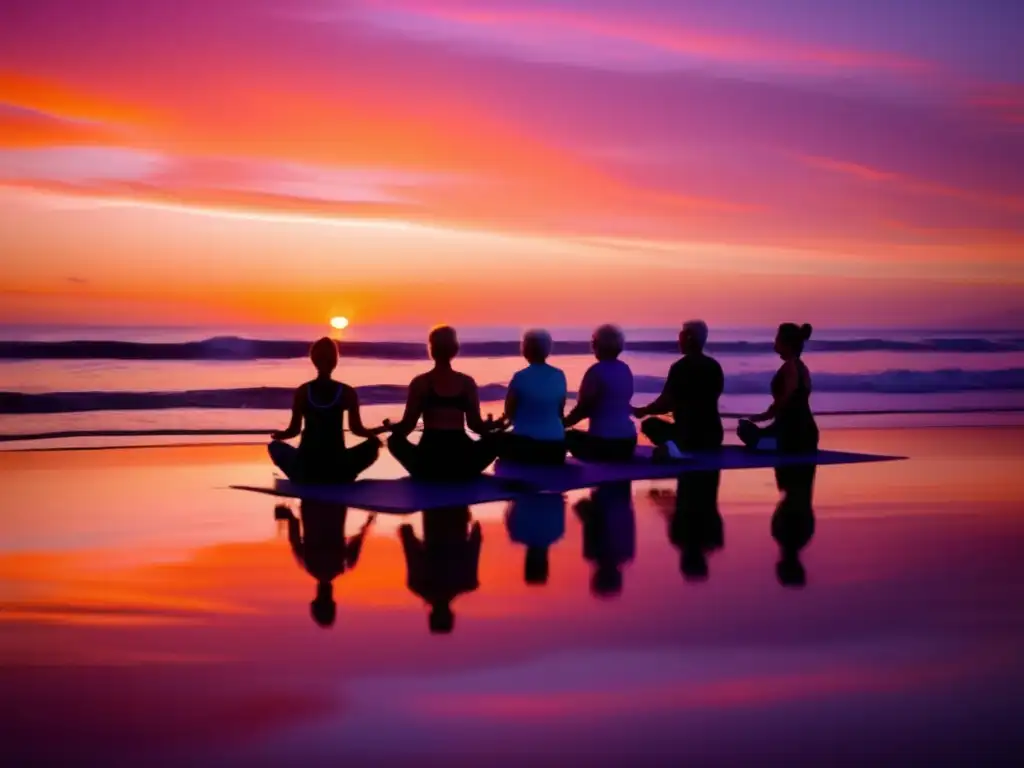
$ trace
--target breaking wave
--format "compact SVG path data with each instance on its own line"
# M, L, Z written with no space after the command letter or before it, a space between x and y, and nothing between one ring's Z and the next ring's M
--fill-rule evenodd
M191 342L162 343L98 340L63 341L0 341L0 360L168 360L188 361L301 359L308 354L309 344L304 341L247 339L230 335ZM971 353L1024 352L1024 338L949 337L906 340L875 338L811 341L808 346L810 352L867 352L871 351ZM418 360L427 358L425 344L417 342L385 341L339 341L339 347L343 357L388 360ZM506 357L519 355L519 341L470 341L462 344L460 354L465 357ZM708 343L708 352L721 355L762 355L772 353L772 342L727 341ZM637 340L627 342L627 351L678 355L675 341L651 341ZM590 355L590 341L557 341L554 352L560 355Z
M0 414L44 414L115 410L215 409L290 409L294 389L279 387L244 388L145 392L99 391L37 393L0 392ZM925 394L989 391L1024 391L1024 367L993 370L970 370L951 368L931 371L895 370L858 374L818 373L814 375L814 391L836 393ZM768 393L772 372L749 372L729 375L726 380L726 394L737 395ZM379 384L358 387L361 402L366 405L399 404L406 399L405 385ZM642 395L660 392L664 380L660 377L637 375L635 379L635 390ZM493 383L479 387L482 401L501 401L507 392L504 384Z

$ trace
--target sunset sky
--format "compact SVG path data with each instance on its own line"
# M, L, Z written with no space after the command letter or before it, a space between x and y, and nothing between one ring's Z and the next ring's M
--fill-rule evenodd
M357 322L570 323L609 319L629 324L672 325L692 315L739 325L794 319L822 325L1024 325L1024 4L1010 0L441 0L7 0L0 13L0 322L164 323L320 322L341 313Z

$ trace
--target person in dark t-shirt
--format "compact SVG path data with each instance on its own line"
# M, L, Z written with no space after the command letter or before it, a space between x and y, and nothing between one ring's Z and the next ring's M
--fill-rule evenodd
M708 335L707 325L701 320L686 322L679 336L679 346L683 356L671 366L663 391L655 401L646 406L633 409L633 416L643 419L641 430L659 450L659 454L672 458L680 458L683 451L712 450L722 447L723 429L718 403L724 387L724 374L718 362L703 351ZM672 412L673 422L658 418L647 418Z

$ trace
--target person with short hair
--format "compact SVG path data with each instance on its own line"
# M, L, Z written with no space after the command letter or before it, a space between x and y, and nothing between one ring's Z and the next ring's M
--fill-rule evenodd
M501 426L490 418L486 423L481 416L478 386L473 378L453 369L452 362L459 352L458 336L454 328L442 325L434 328L428 336L428 350L435 364L431 370L415 377L409 386L405 411L401 421L393 425L385 419L385 427L391 431L387 448L412 477L426 480L453 481L469 479L480 475L497 457L497 446L492 439L473 440L466 432L466 427L486 439ZM411 443L407 437L416 427L422 416L423 431L418 444Z
M679 335L679 349L683 356L671 366L662 393L649 405L633 409L633 415L638 418L648 417L641 423L641 431L656 447L656 455L671 458L682 458L682 452L689 451L718 449L722 446L724 434L719 408L719 400L724 388L724 376L720 363L703 352L709 335L707 324L700 320L685 322ZM672 422L655 417L670 412L674 418Z
M297 388L294 394L291 421L284 430L274 432L268 450L272 461L292 481L310 484L346 483L352 481L378 459L381 442L376 436L386 431L386 427L368 429L362 423L358 394L355 388L331 378L339 359L337 344L332 339L325 337L316 341L310 348L310 359L317 371L317 377ZM348 414L350 432L367 440L351 448L345 446L344 415ZM295 448L285 441L300 435L299 447Z
M562 422L567 393L567 384L564 372L546 362L551 353L552 341L550 334L543 329L530 329L523 336L521 349L528 366L516 372L510 381L506 396L504 417L511 426L511 431L497 436L499 457L504 460L527 464L555 465L564 463L566 454L565 431Z
M624 347L624 333L616 326L607 324L595 329L592 340L592 346L597 362L587 370L581 383L576 405L565 418L567 448L572 455L580 460L602 462L628 461L634 456L637 440L636 427L631 418L630 401L633 395L633 375L628 365L619 359ZM588 420L588 430L584 431L572 428L584 419Z
M772 405L764 412L739 421L737 433L747 447L763 450L775 450L785 453L809 453L818 450L819 431L810 406L812 384L809 370L801 358L805 343L811 338L812 326L808 324L783 323L778 328L774 348L784 362L771 381ZM771 421L767 427L758 427L758 423Z

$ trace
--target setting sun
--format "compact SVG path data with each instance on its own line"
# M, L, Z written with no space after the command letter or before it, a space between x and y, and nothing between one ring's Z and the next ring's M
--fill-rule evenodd
M346 317L342 316L337 316L330 319L330 324L334 329L339 330L343 330L348 327L349 321Z

